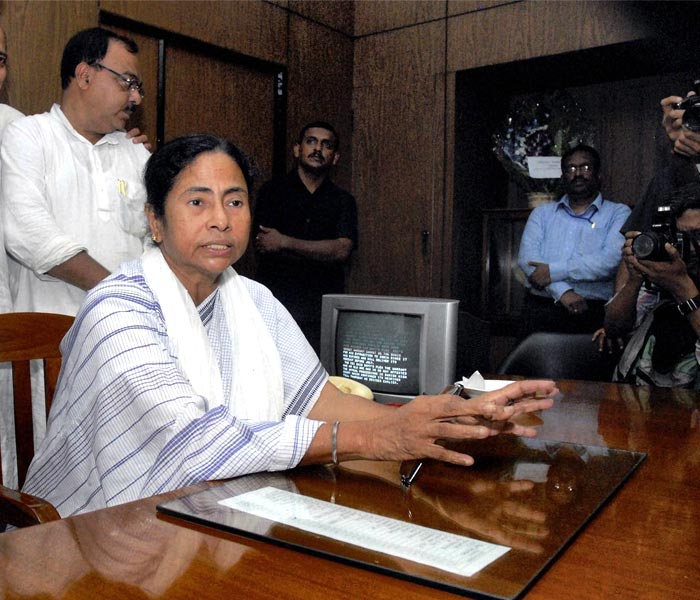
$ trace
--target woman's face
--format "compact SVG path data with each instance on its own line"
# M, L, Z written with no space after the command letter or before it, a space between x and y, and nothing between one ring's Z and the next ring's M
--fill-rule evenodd
M166 199L164 219L158 218L149 208L147 215L154 238L159 241L164 258L198 305L214 290L219 275L241 257L247 247L251 224L251 218L247 184L240 168L227 154L215 151L202 153L191 164L181 171Z

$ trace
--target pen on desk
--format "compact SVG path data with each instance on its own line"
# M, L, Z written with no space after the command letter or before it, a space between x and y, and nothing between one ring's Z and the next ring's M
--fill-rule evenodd
M415 462L407 474L401 474L401 484L404 489L408 490L414 481L423 466L424 461L420 460ZM455 383L452 387L445 391L445 394L461 396L461 393L464 389L461 383Z

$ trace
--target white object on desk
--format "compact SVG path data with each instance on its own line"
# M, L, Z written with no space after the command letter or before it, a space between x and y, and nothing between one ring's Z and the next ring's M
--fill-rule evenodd
M219 501L219 504L270 520L367 549L398 557L468 577L473 575L510 550L508 547L473 539L452 533L429 528L339 505L271 487L267 487Z
M513 380L506 380L484 379L479 371L475 371L468 379L463 377L460 383L470 397L475 397L487 392L494 391L514 382Z

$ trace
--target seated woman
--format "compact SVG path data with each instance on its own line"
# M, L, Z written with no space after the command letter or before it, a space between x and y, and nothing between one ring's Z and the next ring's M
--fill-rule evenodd
M504 432L533 436L536 431L509 421L517 415L550 407L557 388L550 381L523 381L471 400L450 396L421 397L397 409L341 392L328 382L328 376L292 318L266 288L239 275L231 267L245 252L250 230L251 167L247 158L230 142L206 135L190 135L168 142L151 157L144 172L148 199L146 210L154 244L140 259L127 263L90 291L63 343L63 366L44 439L30 467L24 490L51 501L63 517L206 481L257 472L289 469L298 465L353 459L401 460L428 457L463 465L473 464L472 458L435 443L443 439L482 438Z

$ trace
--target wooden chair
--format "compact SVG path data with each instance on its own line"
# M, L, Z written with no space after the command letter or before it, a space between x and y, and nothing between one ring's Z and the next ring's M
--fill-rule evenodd
M18 484L20 489L24 482L28 468L34 454L34 439L30 374L30 360L43 359L45 395L45 408L47 417L52 401L61 365L60 342L74 321L71 316L45 313L0 313L0 362L12 362L13 397L17 456ZM59 514L51 504L41 499L1 485L2 477L0 472L0 523L22 527L59 519Z

